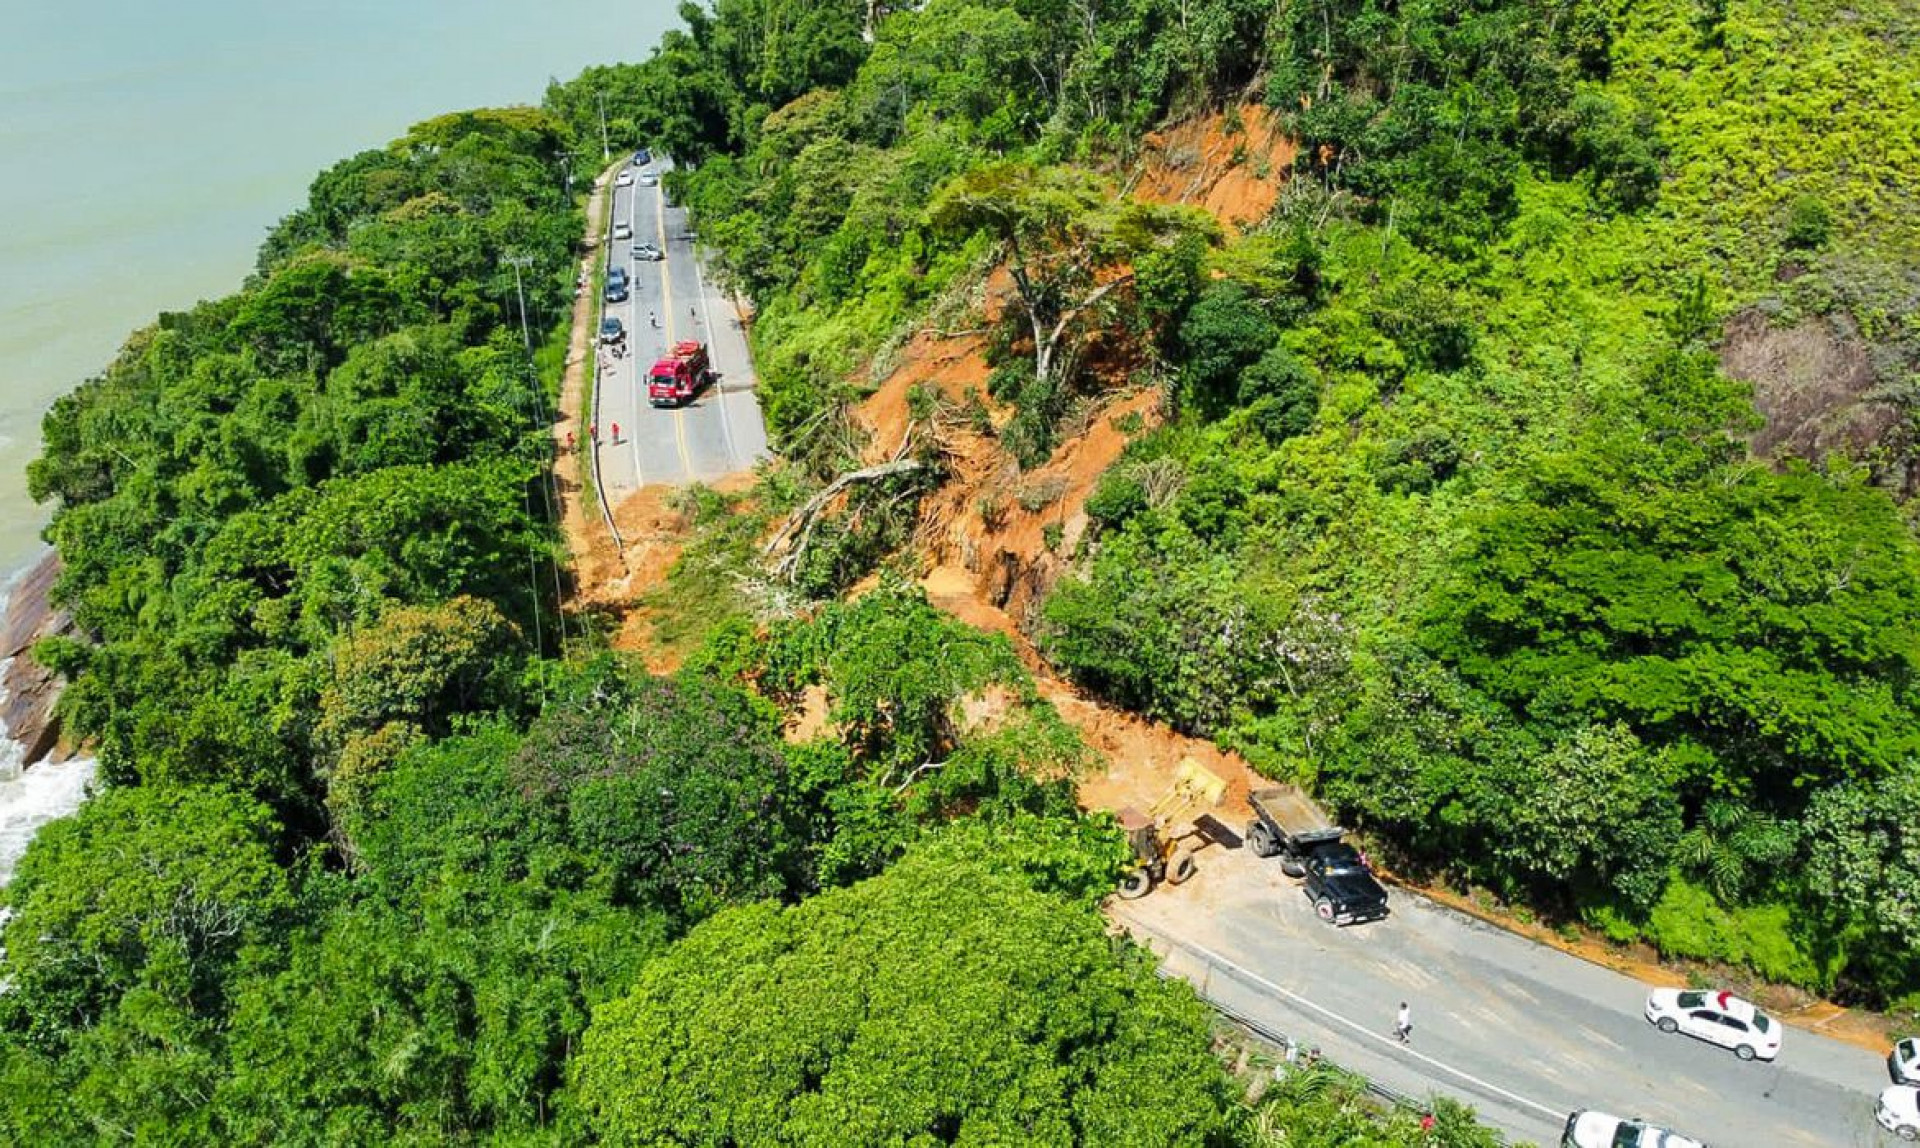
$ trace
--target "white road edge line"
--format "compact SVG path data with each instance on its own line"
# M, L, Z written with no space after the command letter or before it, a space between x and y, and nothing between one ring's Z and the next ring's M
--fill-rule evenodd
M1258 986L1267 989L1346 1027L1369 1039L1394 1048L1399 1054L1410 1057L1473 1085L1543 1114L1555 1121L1564 1120L1565 1110L1553 1108L1515 1093L1398 1043L1366 1026L1265 978L1204 946L1173 938L1129 914L1123 914L1127 919L1143 926L1166 942L1228 969Z
M742 469L751 462L739 458L726 409L726 398L720 385L715 384L712 396L718 409L730 471ZM696 241L689 234L689 257L693 262L696 281L697 298L702 309L707 310L707 291L701 269ZM709 357L710 366L717 341L710 311L705 317L704 325L708 335Z

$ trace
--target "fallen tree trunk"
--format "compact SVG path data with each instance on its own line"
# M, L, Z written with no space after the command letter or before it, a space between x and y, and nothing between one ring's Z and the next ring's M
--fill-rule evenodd
M813 528L821 512L838 496L848 488L858 483L875 481L920 469L923 464L919 459L897 458L888 462L841 474L789 516L787 520L763 549L763 558L771 560L785 551L775 568L776 575L790 578L804 553Z

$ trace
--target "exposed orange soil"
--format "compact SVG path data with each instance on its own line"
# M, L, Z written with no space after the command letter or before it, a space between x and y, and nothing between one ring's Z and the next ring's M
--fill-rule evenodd
M1139 198L1162 203L1179 203L1206 208L1232 235L1265 218L1276 203L1296 153L1294 142L1283 135L1268 109L1254 102L1238 107L1239 130L1230 130L1229 116L1221 112L1183 123L1146 137L1148 159L1132 191Z
M611 626L610 643L616 649L639 654L653 673L670 673L678 668L684 651L666 648L654 638L654 610L648 603L650 593L666 584L669 573L691 536L692 522L676 502L680 487L656 483L632 493L614 508L614 520L625 543L624 550L614 555L610 536L605 547L618 574L582 588L583 606L604 616ZM741 472L709 484L722 493L740 493L754 483L751 472Z
M867 462L876 462L892 452L904 437L911 419L907 395L916 387L928 384L937 387L943 398L956 404L965 402L971 390L992 408L999 406L986 398L985 392L989 371L984 358L985 334L973 333L944 337L923 330L915 336L901 355L901 364L859 408L857 417L870 433Z
M920 332L907 347L900 366L860 405L857 418L871 432L870 461L895 450L912 424L909 393L929 385L952 406L926 427L945 455L951 478L924 503L918 543L930 571L922 583L935 604L974 626L1008 635L1035 675L1042 693L1108 763L1106 771L1080 780L1081 803L1090 808L1146 807L1163 793L1181 759L1190 756L1228 781L1229 788L1216 814L1229 825L1244 820L1248 790L1262 782L1243 758L1089 699L1051 673L1025 636L1032 612L1065 569L1089 525L1084 504L1101 476L1117 461L1129 438L1159 423L1158 392L1117 387L1097 395L1064 421L1060 444L1046 464L1023 473L991 434L984 434L954 409L974 400L984 406L994 430L1004 426L1013 410L986 397L985 334ZM1263 107L1239 108L1240 130L1230 132L1222 112L1149 136L1146 162L1133 179L1132 194L1158 202L1181 202L1204 207L1231 229L1260 220L1274 205L1293 156L1291 144L1278 134ZM1012 288L1003 268L984 285L981 309L989 323L1002 312ZM1111 348L1114 359L1125 360L1126 348Z
M818 683L807 687L803 692L799 706L788 718L782 734L788 743L798 745L812 740L827 732L829 725L830 701L826 687Z

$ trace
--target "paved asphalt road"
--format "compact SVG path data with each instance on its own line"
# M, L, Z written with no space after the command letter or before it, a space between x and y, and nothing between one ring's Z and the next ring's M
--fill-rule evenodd
M628 329L627 354L618 359L601 352L601 362L609 367L599 378L596 405L600 475L609 499L613 504L644 485L709 481L749 468L768 453L766 432L754 390L755 379L743 329L732 302L708 281L696 257L685 210L668 204L663 188L642 186L637 177L630 186L614 186L611 222L631 225L634 238L609 241L609 265L626 265L634 285L627 302L603 305L605 314L619 318ZM687 338L707 342L718 380L683 409L655 409L648 404L643 379L648 368L673 342ZM650 242L667 254L663 262L643 262L631 255L635 242ZM650 170L663 173L669 165L657 158ZM621 434L616 442L611 431L617 423Z
M1742 1063L1728 1050L1654 1029L1643 1017L1647 986L1394 889L1392 915L1384 921L1340 928L1324 925L1277 861L1215 844L1200 851L1200 875L1182 888L1158 888L1141 901L1117 903L1119 920L1205 995L1296 1040L1318 1045L1329 1059L1405 1094L1452 1094L1517 1141L1556 1145L1567 1112L1584 1107L1646 1118L1721 1148L1895 1145L1872 1118L1876 1096L1890 1082L1883 1057L1789 1026L1776 1063ZM1410 1002L1415 1033L1404 1047L1390 1037L1401 1000Z

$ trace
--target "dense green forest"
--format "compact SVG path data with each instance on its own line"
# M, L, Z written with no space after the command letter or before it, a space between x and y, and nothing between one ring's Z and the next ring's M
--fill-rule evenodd
M1920 192L1885 175L1920 161L1920 19L1886 0L1851 5L1487 0L1448 9L1347 0L1276 6L1243 0L713 0L639 63L590 69L533 108L446 115L321 173L236 295L161 318L49 414L33 471L81 635L37 651L69 679L62 716L100 749L104 791L34 841L8 890L0 1029L0 1139L20 1142L347 1143L1486 1145L1491 1137L1445 1103L1432 1136L1329 1069L1294 1076L1251 1104L1213 1051L1209 1015L1098 914L1128 855L1110 821L1078 812L1070 780L1091 755L1040 696L1009 644L950 621L893 572L851 603L834 598L904 540L892 495L833 527L798 581L814 601L769 620L722 608L679 673L653 678L558 609L566 576L551 498L551 420L582 217L564 163L602 130L685 161L670 178L733 285L752 297L763 405L791 465L767 478L758 509L779 508L849 461L846 411L860 373L1001 263L1015 294L990 342L1001 445L1027 465L1049 456L1069 405L1115 381L1097 357L1121 354L1163 407L1088 502L1095 527L1037 619L1046 657L1088 688L1314 787L1416 870L1448 874L1620 936L1882 1004L1920 991L1911 822L1920 565L1908 511ZM1263 100L1302 147L1272 218L1233 240L1203 214L1121 195L1147 130L1175 116ZM1723 369L1733 329L1840 339L1870 366L1875 431L1766 454L1754 387ZM700 497L716 563L753 549L724 499ZM827 732L791 745L785 722L817 690L831 706ZM990 690L1008 703L990 720L961 704Z

